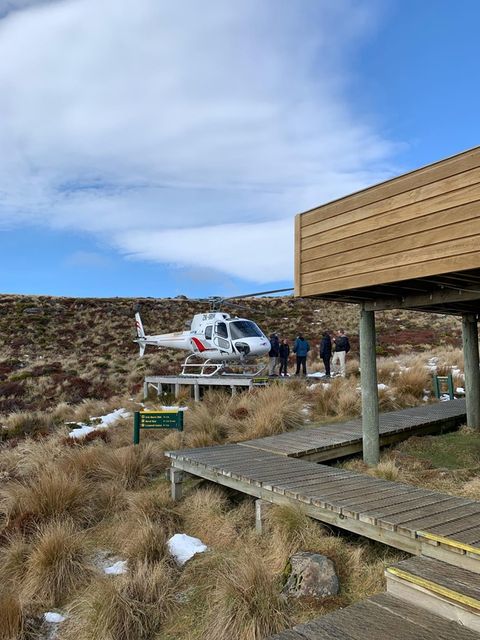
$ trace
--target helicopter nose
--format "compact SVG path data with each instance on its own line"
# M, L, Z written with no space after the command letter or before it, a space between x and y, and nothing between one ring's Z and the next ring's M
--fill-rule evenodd
M236 341L235 346L238 352L246 356L250 353L250 346L245 342L237 342Z

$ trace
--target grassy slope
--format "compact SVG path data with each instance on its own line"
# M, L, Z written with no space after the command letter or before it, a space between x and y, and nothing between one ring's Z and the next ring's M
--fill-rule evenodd
M136 393L145 373L156 374L175 373L184 356L181 352L151 351L141 360L137 358L132 317L135 300L129 299L84 299L5 295L0 297L0 415L17 410L50 408L60 401L75 403L87 398L109 399L113 394ZM241 300L250 311L238 310L238 314L244 314L258 322L267 335L273 331L293 340L301 330L315 346L323 329L333 330L341 324L351 336L354 356L357 349L358 310L356 306L312 300L295 300L291 297ZM400 311L378 314L378 348L381 356L411 349L421 349L432 345L459 344L459 325L457 321L446 317ZM142 301L142 315L147 332L158 333L182 329L194 314L205 311L205 304L177 299L147 299Z

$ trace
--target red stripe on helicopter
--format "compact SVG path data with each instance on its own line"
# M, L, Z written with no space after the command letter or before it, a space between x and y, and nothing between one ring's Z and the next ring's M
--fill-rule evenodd
M199 352L203 352L207 350L208 350L197 337L192 337L192 340L197 348Z

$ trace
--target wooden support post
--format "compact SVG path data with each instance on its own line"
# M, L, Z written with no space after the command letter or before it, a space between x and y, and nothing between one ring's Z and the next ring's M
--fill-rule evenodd
M231 393L232 397L236 395L236 387L235 385L231 385Z
M171 493L172 500L179 501L182 497L182 484L184 477L184 472L171 466L170 471Z
M462 317L462 328L464 359L465 391L467 418L467 426L480 430L480 378L479 361L478 338L478 328L476 315L472 314L464 314Z
M261 535L264 530L264 526L265 518L269 509L272 507L272 503L269 502L262 499L257 499L255 502L255 525L256 533Z
M148 395L148 383L145 381L143 385L143 399L147 399Z
M198 383L195 383L194 386L194 398L195 402L199 402L200 400L200 388Z
M180 385L179 383L175 383L174 388L174 393L175 399L178 399L180 391Z
M363 459L366 464L373 466L379 463L379 418L376 355L375 316L373 311L367 311L362 308L360 316L360 368L361 374L362 408L363 448Z

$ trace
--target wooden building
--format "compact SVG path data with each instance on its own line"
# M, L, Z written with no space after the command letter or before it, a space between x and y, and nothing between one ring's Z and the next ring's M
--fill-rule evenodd
M364 379L372 367L375 380L362 381L364 413L370 421L375 421L375 415L368 416L376 397L374 314L376 310L403 308L463 316L468 422L480 428L480 404L477 319L480 312L480 146L473 149L297 215L295 229L295 294L361 304L362 309L360 326L362 370Z

